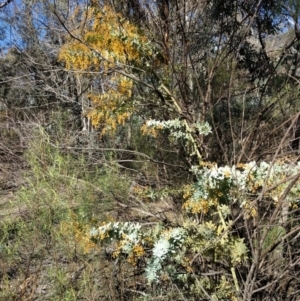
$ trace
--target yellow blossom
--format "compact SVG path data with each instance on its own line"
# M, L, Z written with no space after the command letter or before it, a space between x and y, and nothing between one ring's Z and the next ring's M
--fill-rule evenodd
M146 37L142 35L137 27L126 20L110 6L106 5L102 7L98 5L93 5L83 12L81 21L80 16L79 9L76 10L73 17L76 22L72 34L79 37L84 43L78 40L71 40L60 49L59 60L64 61L67 69L73 69L81 71L86 71L91 70L104 72L106 79L101 88L103 90L98 94L94 92L88 96L92 101L93 106L91 107L89 112L84 112L91 120L92 126L101 128L101 135L115 132L118 125L124 125L134 110L131 100L133 87L133 81L126 77L113 71L119 64L125 64L129 61L140 61L143 55L147 55L147 41ZM135 46L137 43L144 45L143 52Z
M183 258L181 263L184 268L186 269L187 273L191 273L193 272L192 265L191 267L192 262L189 258L185 257Z
M138 244L133 247L132 250L127 259L128 262L133 265L136 265L138 259L145 255L145 251L143 247L142 246Z
M212 221L208 221L210 222L206 222L205 225L208 229L215 231L217 227Z

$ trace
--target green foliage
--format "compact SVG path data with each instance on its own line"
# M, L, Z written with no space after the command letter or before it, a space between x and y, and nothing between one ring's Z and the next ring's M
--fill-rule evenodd
M16 154L16 146L26 149L26 182L22 187L12 188L12 208L2 211L0 229L0 299L11 300L185 300L294 300L298 290L300 166L297 158L278 160L286 151L297 153L298 118L299 76L298 56L299 36L296 29L288 27L286 21L298 20L299 7L290 1L284 2L218 1L152 1L150 6L138 1L99 1L90 1L88 6L65 0L53 4L35 0L24 2L26 14L15 8L19 18L11 18L23 39L19 46L5 53L0 60L2 80L0 92L1 154ZM41 11L42 22L37 22Z
M1 239L0 243L1 289L1 297L6 300L15 300L26 294L41 292L44 300L78 300L79 296L89 295L88 287L92 286L93 279L87 276L77 281L78 277L84 274L84 268L80 269L88 259L85 250L81 235L87 223L90 225L97 224L99 219L106 220L112 218L111 213L114 206L114 200L118 195L124 199L128 193L129 186L125 176L121 176L116 169L91 167L85 154L67 152L58 146L56 138L60 135L58 130L55 137L50 137L42 127L32 129L32 139L26 157L29 168L25 175L27 179L26 184L16 193L12 209L7 209L7 219L1 220L0 227ZM41 269L45 262L50 262ZM94 269L90 269L90 273L94 273Z
M211 294L217 300L225 298L236 301L239 296L240 288L237 282L235 269L241 266L248 266L250 258L250 251L246 244L245 237L241 237L234 232L234 223L232 219L231 205L237 203L242 208L245 219L255 219L258 213L258 208L250 206L247 196L250 192L255 195L259 194L261 187L265 186L268 191L267 197L272 197L275 205L280 195L275 196L275 190L284 192L288 185L289 181L283 181L293 175L297 175L299 166L295 164L292 169L283 163L270 164L263 162L258 165L254 162L247 164L241 164L237 167L218 167L214 164L205 164L192 170L197 178L196 184L185 187L183 208L190 214L184 218L183 225L170 227L161 225L153 228L136 223L127 223L111 222L97 228L93 228L87 234L94 243L103 245L112 244L117 246L112 256L120 258L124 256L128 262L136 266L138 261L144 263L144 276L149 283L158 283L167 279L171 282L176 283L185 294L205 298L206 294ZM216 266L219 262L231 271L231 276L222 275L219 279L197 276L197 257ZM284 228L276 226L266 233L263 250L272 248L285 233ZM298 180L290 191L285 200L293 205L295 192L299 184ZM281 185L276 182L279 178L283 180ZM261 231L262 236L267 232ZM198 285L198 289L194 288Z
M232 205L237 204L242 208L245 220L255 219L259 210L250 203L249 194L258 195L264 185L268 191L264 198L271 198L275 205L289 185L288 178L298 173L299 165L291 167L280 162L273 164L252 162L231 167L227 166L219 167L215 164L205 163L191 168L196 180L183 188L182 208L185 213L184 221L176 221L176 225L160 223L153 226L136 222L108 221L109 217L105 214L113 208L114 200L117 196L124 201L130 188L125 176L104 164L101 168L89 168L83 155L69 153L59 148L49 135L41 128L35 132L35 138L31 143L26 157L33 173L25 187L18 192L18 201L27 207L26 219L16 220L2 225L1 258L7 258L7 265L24 264L21 254L25 249L35 261L43 260L46 250L42 243L46 241L47 247L53 255L58 252L69 260L79 260L83 262L89 258L95 263L107 248L112 250L109 255L113 260L118 259L128 270L130 265L142 273L140 280L160 289L162 282L171 287L175 285L185 297L206 299L209 294L216 300L235 300L239 297L241 284L237 283L236 270L242 266L247 267L251 261L250 252L245 238L238 235L234 230ZM83 289L77 290L64 265L59 260L57 265L47 271L48 281L56 288L51 295L52 300L75 300L91 284L92 278L87 275L76 284ZM285 233L284 227L273 227L265 236L263 250L269 251ZM161 192L147 191L136 195L152 201L167 197L167 192L162 188ZM202 262L216 267L223 266L220 277L206 276L206 268L201 266ZM287 195L286 200L293 207L299 190L297 181ZM28 242L35 246L34 250L28 249ZM24 280L28 277L24 271ZM230 275L224 271L230 269Z

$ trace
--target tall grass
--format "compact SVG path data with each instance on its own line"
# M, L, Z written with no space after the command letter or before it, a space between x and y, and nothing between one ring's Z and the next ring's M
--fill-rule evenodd
M62 144L57 139L53 139L43 128L37 127L32 133L32 137L26 155L26 160L29 167L25 175L27 182L16 194L11 209L12 214L3 219L0 224L0 300L80 300L80 298L88 300L99 300L99 294L105 296L103 290L107 290L105 284L101 289L95 278L109 277L111 268L106 267L105 260L85 253L84 244L80 239L80 235L87 225L97 224L108 219L113 219L115 214L115 198L119 197L126 201L129 188L129 181L121 174L117 168L112 168L107 162L103 162L97 166L90 163L84 153L70 152L65 148L58 147ZM100 277L95 273L102 273Z

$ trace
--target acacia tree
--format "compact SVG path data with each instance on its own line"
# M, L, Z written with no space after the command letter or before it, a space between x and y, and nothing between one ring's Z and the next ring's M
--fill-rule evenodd
M146 277L152 281L156 280L161 269L169 270L172 281L190 285L187 294L211 300L210 294L217 298L268 300L275 290L278 298L293 300L299 283L293 278L298 261L293 244L297 238L293 235L299 230L298 223L292 218L298 209L296 193L299 175L297 168L290 174L286 165L274 164L280 151L289 150L289 136L298 117L296 105L292 104L298 93L298 78L291 74L293 64L297 70L297 58L292 55L298 44L297 25L293 32L283 33L278 26L283 24L287 9L281 2L251 1L199 3L195 1L158 1L152 5L147 2L129 2L137 7L136 14L117 5L113 7L93 2L83 15L80 28L68 30L72 40L62 48L61 58L70 67L83 71L95 71L103 75L103 88L90 95L95 103L89 114L93 119L95 126L100 126L102 134L124 121L124 111L132 116L138 113L145 122L142 131L157 138L163 130L168 133L174 149L183 151L187 162L192 166L200 163L202 169L194 168L196 183L186 190L184 208L197 222L187 219L185 225L162 230L158 236L149 238L156 240L154 245L148 245L138 225L111 223L91 231L90 238L102 243L113 238L120 242L114 256L126 254L134 264L144 256L148 256ZM261 159L267 155L272 156L273 164L258 166L254 163L221 168L201 162L205 158L230 164L253 159ZM223 270L221 278L210 278L206 267ZM174 265L181 271L185 269L189 270L183 278L176 278L172 272ZM274 263L279 259L285 263L279 267L288 280L282 284L279 270ZM138 28L127 21L119 12L121 12L131 20L142 17ZM189 263L181 261L190 251L194 259ZM284 42L273 50L272 45L279 36ZM184 251L178 259L171 256L171 252L177 252L182 247ZM289 261L284 258L284 249L290 249ZM277 175L283 182L279 184L273 182ZM211 124L213 137L207 136ZM153 250L152 254L146 254L146 248ZM200 277L199 270L208 277ZM205 267L201 270L201 259ZM228 257L219 254L232 254ZM296 267L291 272L290 266Z
M232 3L212 3L188 1L159 1L151 6L148 2L130 1L126 9L119 3L112 2L114 9L123 13L128 19L138 23L140 28L148 39L148 43L137 41L136 50L140 51L140 57L134 61L129 58L119 62L114 61L110 70L134 80L134 89L148 101L140 101L137 107L147 109L141 114L147 118L168 120L178 118L184 121L182 127L188 132L192 132L189 144L178 146L186 155L186 160L192 164L190 153L195 153L198 158L203 157L217 162L235 163L251 159L258 159L275 154L281 136L286 130L285 123L297 109L289 100L298 96L294 89L298 79L289 74L295 59L287 59L297 46L298 38L292 31L286 34L280 33L280 26L287 26L284 18L289 10L280 2L269 4L264 1L251 2L243 1ZM100 66L107 59L95 42L74 31L75 43L83 45L95 56L93 64ZM213 139L205 138L194 128L208 121L213 128ZM282 42L274 52L271 48L275 39L283 36ZM288 151L291 134L284 144L284 149ZM276 132L266 135L270 127L277 128ZM287 99L284 104L278 100L278 94ZM114 27L117 32L123 22ZM146 113L150 107L151 117ZM212 19L214 26L208 26ZM283 116L278 114L282 111L286 112ZM94 29L86 27L86 30Z

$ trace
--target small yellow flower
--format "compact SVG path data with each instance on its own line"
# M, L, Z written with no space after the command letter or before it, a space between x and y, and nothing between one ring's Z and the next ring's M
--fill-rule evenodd
M112 258L116 258L120 255L121 251L121 248L119 247L113 252L112 257Z
M207 223L206 221L205 226L211 230L215 231L217 228L217 226L211 221L208 222Z
M181 263L184 268L186 269L187 273L192 273L193 271L191 264L192 264L191 260L186 257L183 258Z
M141 245L137 245L133 247L133 252L135 255L136 256L139 258L145 255L145 251L143 247Z
M154 137L154 138L157 137L158 133L158 130L157 129L153 127L148 127L145 123L141 128L142 134L146 136L146 135Z
M138 244L139 245L136 245L132 248L132 252L128 255L127 262L128 262L133 265L136 265L138 259L145 255L145 251L143 247L142 246Z
M231 174L229 170L225 170L224 173L225 178L230 178Z
M245 168L245 164L241 163L238 163L236 166L236 168L240 169L244 169Z
M293 204L292 205L292 210L295 210L299 208L297 204L295 203Z

